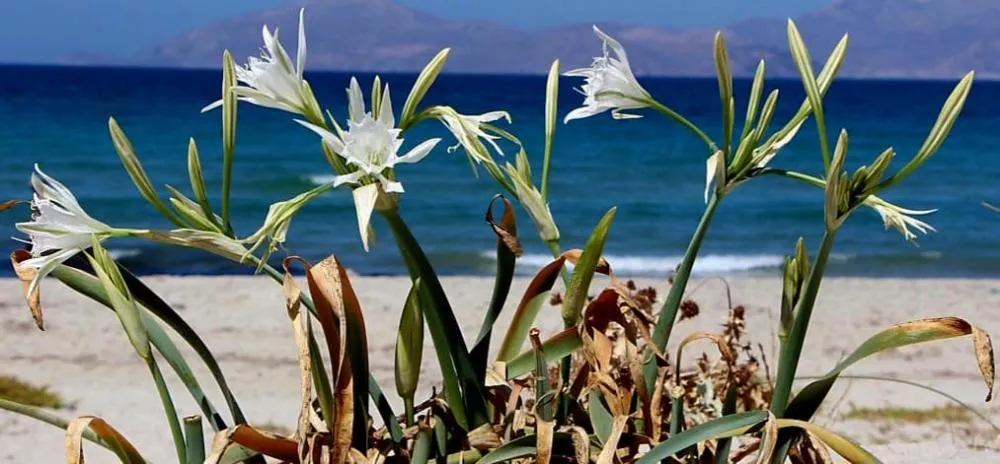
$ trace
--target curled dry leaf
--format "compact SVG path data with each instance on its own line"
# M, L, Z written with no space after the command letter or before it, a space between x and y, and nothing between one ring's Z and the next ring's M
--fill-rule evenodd
M973 326L972 333L975 351L980 371L986 382L988 390L985 400L987 402L991 401L993 396L995 375L995 356L990 335L977 327Z
M564 252L559 256L565 259L565 261L575 265L580 259L583 253L583 249L572 249ZM611 274L611 267L609 262L602 256L599 260L595 271L600 274L609 275Z
M724 359L728 361L734 359L734 355L724 337L709 332L699 331L686 336L678 346L675 367L675 382L680 383L681 371L681 358L683 353L683 349L689 344L697 340L708 339L712 341L718 348Z
M497 448L502 444L501 438L494 429L493 425L489 424L485 424L469 432L467 436L468 443L471 448L482 451Z
M621 436L627 424L628 416L618 416L614 418L611 435L609 437L597 458L597 464L612 464L614 458L616 453Z
M497 194L491 199L486 212L486 222L490 225L497 237L499 242L504 244L516 257L520 257L523 253L523 249L517 236L516 223L513 204L501 194ZM494 202L499 199L503 202L504 211L501 219L501 223L497 224L494 219L493 210Z
M33 319L36 325L40 330L44 330L44 325L43 316L40 299L40 286L36 285L32 291L31 284L38 275L38 269L22 266L21 263L31 258L31 253L26 250L20 249L12 252L10 256L11 262L15 272L22 285L22 290Z
M285 272L283 282L283 289L286 301L286 308L288 316L291 321L300 369L300 382L301 396L300 409L295 437L301 444L305 443L305 439L310 435L311 423L310 419L313 412L311 405L312 401L312 369L308 337L308 315L303 314L300 310L301 304L301 291L291 275L289 258L286 258L283 263Z
M123 435L101 418L93 416L82 416L70 422L66 429L66 455L68 464L84 464L83 447L83 432L88 429L92 431L99 437L110 445L122 462L129 464L137 464L146 462L135 448Z

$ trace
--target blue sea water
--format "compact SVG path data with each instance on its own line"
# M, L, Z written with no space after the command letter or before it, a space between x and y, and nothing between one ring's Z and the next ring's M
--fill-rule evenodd
M219 96L220 74L216 71L7 66L0 69L0 199L31 197L28 180L33 162L70 187L90 214L115 226L168 228L170 224L141 199L119 163L107 132L108 117L114 116L129 135L153 182L188 189L186 151L189 136L197 140L211 193L221 189L220 112L201 114L199 109ZM672 122L652 113L639 120L615 121L607 114L558 127L552 166L551 205L566 247L580 247L607 208L619 207L606 252L618 274L665 276L677 263L702 212L706 150L700 141ZM940 209L926 218L939 232L920 237L918 246L905 242L896 231L886 231L874 211L860 210L840 234L829 273L841 275L886 276L1000 276L1000 215L982 207L981 201L1000 200L1000 83L977 82L950 139L936 156L886 198L910 209ZM407 148L432 135L446 139L424 162L397 170L406 187L402 213L441 274L492 274L495 238L483 219L488 200L500 189L484 171L476 178L463 154L444 149L454 141L438 124L428 123L407 134ZM695 272L722 275L776 273L800 235L815 249L822 231L822 192L817 188L776 177L754 179L726 198L711 227ZM243 105L240 111L233 194L234 222L241 237L257 229L271 203L292 197L332 177L313 134L294 123L290 114ZM831 135L842 127L850 131L849 167L868 163L889 145L897 150L896 168L916 153L954 82L840 80L825 100ZM336 253L346 265L363 274L401 274L405 272L388 229L376 218L377 241L371 253L362 251L350 194L337 190L317 199L295 218L285 252L315 260ZM514 116L510 129L526 143L538 176L543 139L544 76L443 76L424 100L428 104L448 104L467 114L505 108ZM114 240L106 243L126 265L143 274L238 274L252 271L199 251L180 250L134 240ZM713 79L646 78L641 81L651 93L720 140L721 128L717 86ZM771 165L819 175L822 167L814 125L808 124ZM343 120L348 74L312 73L308 77L322 105ZM520 211L519 222L526 251L518 270L526 274L549 260L526 214ZM773 128L783 124L798 107L804 94L797 80L770 80L768 88L779 88L781 97ZM398 112L415 75L382 75L391 84ZM579 81L562 78L560 115L582 102L572 89ZM20 237L11 224L28 216L26 208L0 215L0 236ZM736 81L737 107L742 115L750 82ZM8 251L20 246L13 239L4 242ZM371 82L372 74L359 74L361 82Z

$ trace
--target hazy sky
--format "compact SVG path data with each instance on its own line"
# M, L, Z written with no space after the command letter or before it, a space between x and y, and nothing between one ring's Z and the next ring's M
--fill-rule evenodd
M164 41L197 26L260 9L298 2L294 0L0 0L0 44L0 62L50 62L72 53L99 53L114 56L124 56ZM401 3L444 17L489 19L525 28L590 21L618 21L672 27L697 26L720 26L741 19L756 16L789 16L813 9L831 0L397 0Z

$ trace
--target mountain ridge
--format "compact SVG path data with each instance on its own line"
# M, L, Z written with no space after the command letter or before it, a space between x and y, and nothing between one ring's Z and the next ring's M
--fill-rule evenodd
M305 6L310 70L402 72L418 72L435 53L448 46L452 51L446 71L459 73L544 74L553 59L560 58L565 69L587 65L602 49L589 24L577 24L537 30L525 30L489 21L450 21L402 5L392 0L310 0L240 16L195 29L119 62L133 65L190 68L218 68L223 50L228 49L240 60L259 53L261 25L279 28L286 48L295 49L298 8ZM842 34L850 33L850 44L841 76L860 78L957 78L973 69L983 78L1000 78L1000 30L989 24L1000 24L1000 2L993 0L964 0L960 9L947 0L835 0L831 4L795 18L815 60L821 62ZM600 27L623 43L637 75L682 76L714 76L712 53L713 28L673 29L617 23L599 23ZM722 29L735 76L751 76L759 59L765 59L771 77L793 77L798 75L788 52L785 19L758 18L745 20Z

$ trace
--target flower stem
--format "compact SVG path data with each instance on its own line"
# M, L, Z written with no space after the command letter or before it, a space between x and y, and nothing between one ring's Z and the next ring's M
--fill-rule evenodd
M146 361L148 367L154 380L165 412L180 464L185 464L187 460L187 453L186 444L180 423L178 419L176 409L170 396L169 391L159 367L157 365L154 357L150 356Z
M835 241L836 230L828 229L824 234L819 252L816 257L810 270L808 279L793 312L794 320L786 341L781 347L781 351L776 382L770 409L776 417L782 417L788 405L791 390L812 313L827 263Z
M690 131L704 142L713 153L718 150L717 144L703 131L687 119L675 111L651 98L644 102L649 104L651 108L672 119Z
M412 396L408 396L403 398L405 413L406 423L407 427L412 427L415 423L415 415L414 400Z
M673 282L655 324L652 339L661 352L666 348L693 266L712 219L722 197L715 193L710 199L685 253L683 260L675 273ZM646 360L644 367L644 375L647 391L652 392L657 375L657 368L655 357L651 356Z

